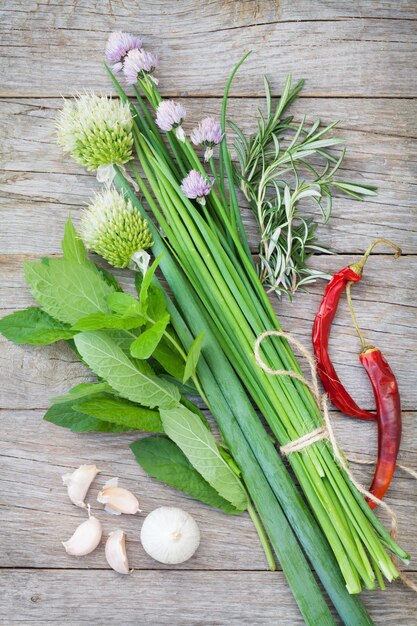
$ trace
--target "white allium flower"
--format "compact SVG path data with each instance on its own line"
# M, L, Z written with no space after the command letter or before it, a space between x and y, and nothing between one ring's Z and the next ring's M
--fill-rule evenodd
M82 213L80 234L88 249L92 250L101 256L115 267L120 268L128 267L136 253L146 250L152 246L152 237L146 220L142 219L139 213L133 206L131 202L112 188L96 194L92 203Z
M93 95L81 95L73 101L67 100L57 118L58 140L64 151L70 153L75 160L83 165L89 170L97 170L100 166L114 164L122 164L131 159L133 142L132 127L132 118L129 105L110 98Z

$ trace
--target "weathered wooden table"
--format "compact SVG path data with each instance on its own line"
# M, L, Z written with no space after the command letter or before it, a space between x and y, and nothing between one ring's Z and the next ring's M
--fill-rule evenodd
M230 113L241 125L249 126L262 96L262 74L267 71L276 95L287 72L307 79L302 98L294 108L296 115L320 116L325 123L341 118L340 130L350 145L344 175L379 185L379 196L363 204L337 197L329 225L319 229L320 239L339 253L339 257L317 256L313 265L331 272L354 259L378 235L399 242L405 254L397 262L381 247L369 262L364 282L354 289L359 321L368 338L382 347L397 374L403 400L404 435L400 460L416 468L417 347L416 284L417 263L416 188L416 4L414 0L341 2L274 0L221 1L79 0L67 1L3 0L1 22L1 152L0 307L5 314L33 302L23 280L22 261L58 252L63 225L70 212L77 221L81 209L97 187L96 180L63 156L54 141L54 118L63 96L87 90L109 93L109 83L100 61L109 31L123 29L143 35L146 46L161 54L160 85L163 94L182 98L188 110L188 128L204 114L219 113L220 98L229 70L245 50L254 51L233 85ZM63 345L19 348L1 339L0 367L1 445L1 568L0 619L2 624L61 624L234 625L301 624L301 618L281 573L268 573L258 539L247 516L227 517L148 479L134 461L128 447L131 436L75 435L41 421L49 398L86 379L87 371ZM80 560L66 555L61 545L85 515L69 503L59 475L87 462L95 462L102 470L93 487L116 475L140 497L143 515L123 520L133 574L123 578L108 569L102 548ZM146 556L138 542L142 516L162 504L181 505L194 515L202 530L202 545L193 559L181 567L163 567ZM345 382L364 406L372 407L371 392L357 359L358 343L346 310L343 306L334 328L333 354ZM417 483L399 470L387 499L399 515L399 540L414 556L407 569L416 580ZM363 592L363 598L377 624L408 625L417 624L415 595L396 582L384 592ZM275 303L284 327L308 343L313 317L324 287L319 284L290 303ZM335 428L345 451L368 460L375 459L376 427L334 415ZM107 532L116 523L90 499ZM256 248L256 232L247 210L243 213ZM357 470L358 476L368 482L371 471Z

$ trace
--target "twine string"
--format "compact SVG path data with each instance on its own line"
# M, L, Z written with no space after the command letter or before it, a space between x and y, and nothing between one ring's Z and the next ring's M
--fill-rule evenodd
M271 375L288 376L297 380L309 388L322 412L323 424L312 431L280 447L280 452L284 457L296 452L300 452L321 440L329 440L334 456L347 475L349 479L359 492L385 510L389 515L391 522L391 529L390 533L394 540L398 537L398 522L396 513L386 502L378 498L370 492L353 476L346 459L340 450L332 427L329 412L328 398L326 393L321 394L319 389L316 362L314 357L307 348L291 334L276 330L266 330L255 340L254 351L255 358L259 367L267 373ZM291 370L273 369L267 365L261 357L260 350L263 340L271 336L284 338L291 346L295 347L310 366L311 382L306 379L302 374ZM417 585L399 570L399 576L405 585L417 592ZM409 467L397 465L417 479L417 473ZM372 464L368 461L355 460L353 461L364 464ZM398 560L393 558L394 562L398 567Z

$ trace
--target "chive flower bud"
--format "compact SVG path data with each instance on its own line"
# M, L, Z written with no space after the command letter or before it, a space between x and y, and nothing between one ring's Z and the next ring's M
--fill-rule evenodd
M177 138L181 141L185 142L185 135L182 126L182 124L186 116L186 110L184 106L173 100L165 100L160 103L156 111L157 114L156 119L156 123L161 130L168 131L175 129Z
M129 105L106 97L101 97L94 95L81 95L74 102L66 101L57 119L58 142L66 153L70 153L75 160L91 171L95 171L101 166L107 166L115 164L122 165L132 158L133 137L132 132L132 118Z
M209 194L211 190L211 184L198 170L191 170L186 177L182 180L181 189L187 198L196 199L201 205L205 205L205 196Z
M194 145L202 145L206 147L205 155L204 156L206 162L213 156L213 147L222 141L223 135L220 123L213 117L205 117L191 133L190 137Z
M158 56L143 49L132 49L126 55L123 66L123 71L127 85L132 85L136 83L139 78L143 78L148 74L152 74L159 65ZM157 80L151 76L152 80L157 84Z
M142 219L140 215L129 200L112 188L96 194L94 200L82 213L80 234L87 247L101 256L113 266L117 268L124 268L136 264L145 274L150 257L146 250L150 248L153 243L151 234L146 220Z
M140 50L142 47L142 42L141 38L124 32L119 31L111 33L108 39L105 52L106 62L113 67L112 68L115 73L120 72L123 66L123 63L128 52L134 49Z

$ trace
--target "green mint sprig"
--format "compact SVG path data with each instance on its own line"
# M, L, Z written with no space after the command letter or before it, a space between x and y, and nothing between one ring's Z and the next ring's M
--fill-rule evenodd
M32 307L5 317L0 322L0 332L16 343L46 344L63 339L68 341L85 364L89 365L101 382L77 385L65 395L52 400L52 404L44 416L45 420L79 433L92 431L113 433L142 430L148 432L165 433L172 438L154 436L149 444L143 440L134 444L137 458L142 458L142 444L153 450L152 475L167 477L167 482L191 495L228 513L241 512L249 506L244 486L223 454L211 432L207 421L197 406L182 396L183 383L196 378L196 370L204 336L199 334L186 354L171 327L165 295L159 286L152 280L159 261L155 261L142 278L136 280L138 299L122 291L111 273L98 267L91 261L70 220L67 221L62 246L64 258L42 259L39 263L26 263L25 275L33 294L43 308ZM162 366L166 374L156 371L154 365ZM145 454L144 466L150 466Z

